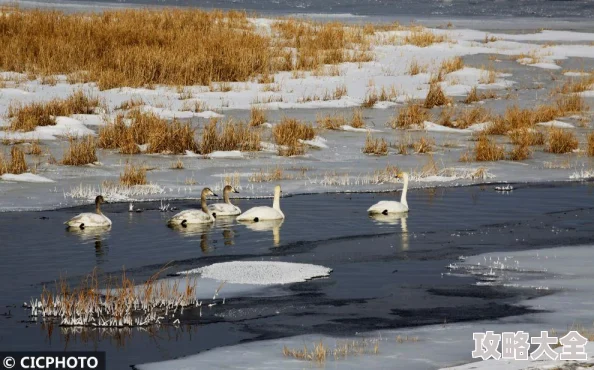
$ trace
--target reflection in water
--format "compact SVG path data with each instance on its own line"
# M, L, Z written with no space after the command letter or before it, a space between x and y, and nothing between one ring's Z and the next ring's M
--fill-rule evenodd
M104 228L93 228L89 227L84 229L71 227L66 229L67 233L70 235L74 235L78 236L83 244L88 244L93 243L95 250L95 254L97 261L98 265L105 262L109 249L106 241L109 237L111 229L110 227Z
M389 215L377 214L370 215L368 216L378 223L382 223L394 225L401 224L401 234L402 250L407 251L409 248L409 240L407 223L408 213L402 213L400 214L387 214Z
M233 230L230 228L225 228L222 233L224 240L224 245L226 246L230 246L234 245L234 238L235 234Z
M259 232L272 231L273 235L274 246L278 246L280 243L280 229L285 219L279 219L277 220L265 220L257 222L251 222L241 223L249 229L253 231Z
M181 235L185 237L189 237L200 236L200 247L203 252L206 253L209 251L208 240L208 234L212 227L212 223L207 223L203 224L197 224L175 225L167 225L172 229L178 231Z

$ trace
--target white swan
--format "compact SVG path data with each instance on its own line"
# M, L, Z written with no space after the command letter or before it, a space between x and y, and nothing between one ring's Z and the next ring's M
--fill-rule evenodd
M229 192L240 193L230 185L225 185L223 192L224 203L217 203L208 205L209 213L215 217L222 216L235 216L241 214L241 209L238 207L232 204L229 198Z
M96 213L82 213L74 217L68 221L63 224L67 225L70 228L78 228L83 229L89 227L110 227L112 224L111 220L102 213L100 207L101 204L106 203L102 195L98 195L95 200Z
M257 222L267 220L273 220L284 219L285 217L283 213L280 208L280 203L281 189L280 185L276 185L274 191L274 199L272 207L264 206L254 207L245 212L236 218L238 221Z
M188 224L201 224L214 222L215 218L210 214L207 206L206 199L207 196L218 196L214 194L210 188L204 188L201 193L201 209L191 209L182 211L173 216L169 221L168 219L168 225L179 225L184 226Z
M392 213L405 213L409 211L408 203L406 199L409 177L406 172L400 172L397 176L398 178L403 179L403 188L400 202L396 201L381 201L371 206L368 210L368 214L381 214L386 215Z

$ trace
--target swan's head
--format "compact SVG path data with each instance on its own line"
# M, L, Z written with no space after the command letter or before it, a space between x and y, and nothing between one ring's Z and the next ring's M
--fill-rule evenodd
M239 191L237 191L234 187L230 185L226 185L224 188L224 192L226 193L231 192L235 193L239 193Z
M282 193L281 187L280 185L276 185L274 189L274 193L275 197L280 197Z
M399 172L396 177L399 179L405 180L409 180L408 179L409 176L407 172Z
M105 203L107 203L104 199L102 195L98 195L95 200L95 204L97 205Z
M213 192L210 188L204 188L202 191L202 196L212 196L217 197L218 195Z

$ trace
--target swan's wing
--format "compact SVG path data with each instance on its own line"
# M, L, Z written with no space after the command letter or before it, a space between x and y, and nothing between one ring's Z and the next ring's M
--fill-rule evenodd
M270 220L283 219L284 215L277 210L271 207L263 206L258 207L254 207L240 215L237 219L239 221L250 221L255 222L263 220Z
M401 213L408 211L408 207L401 203L396 201L381 201L371 206L368 210L368 213L373 214Z
M204 223L211 222L213 221L212 217L201 210L191 209L189 210L185 210L178 213L173 216L168 222L170 224L177 225L181 224Z
M214 203L216 204L212 204L208 205L208 208L212 215L212 213L214 213L218 216L228 216L237 215L241 214L241 210L238 207L231 204L223 203Z
M111 222L106 216L93 213L81 213L68 221L64 223L70 227L103 227L110 226Z

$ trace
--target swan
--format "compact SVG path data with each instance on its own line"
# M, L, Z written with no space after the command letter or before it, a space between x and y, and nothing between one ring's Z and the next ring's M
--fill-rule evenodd
M238 207L232 204L229 198L229 192L239 193L234 187L230 185L225 185L223 192L224 203L217 203L208 205L208 209L214 217L221 216L235 216L241 214L241 209Z
M284 219L285 217L283 213L280 208L280 203L281 189L280 185L276 185L274 189L274 199L272 207L264 206L254 207L245 212L236 218L238 221L257 222L267 220L273 220Z
M179 225L184 226L188 224L198 224L211 223L215 221L215 218L209 212L206 201L206 196L218 196L209 188L204 188L201 193L201 209L191 209L182 211L176 214L168 221L168 225Z
M89 227L110 227L112 224L111 220L102 213L100 207L101 204L106 203L102 195L98 195L95 200L96 213L82 213L74 217L68 221L64 223L69 228L78 228L83 229Z
M368 209L368 213L372 215L375 214L380 214L387 215L391 213L405 213L409 211L408 204L406 198L409 179L408 173L404 172L400 172L396 177L403 180L403 188L400 202L396 201L381 201L373 205Z

